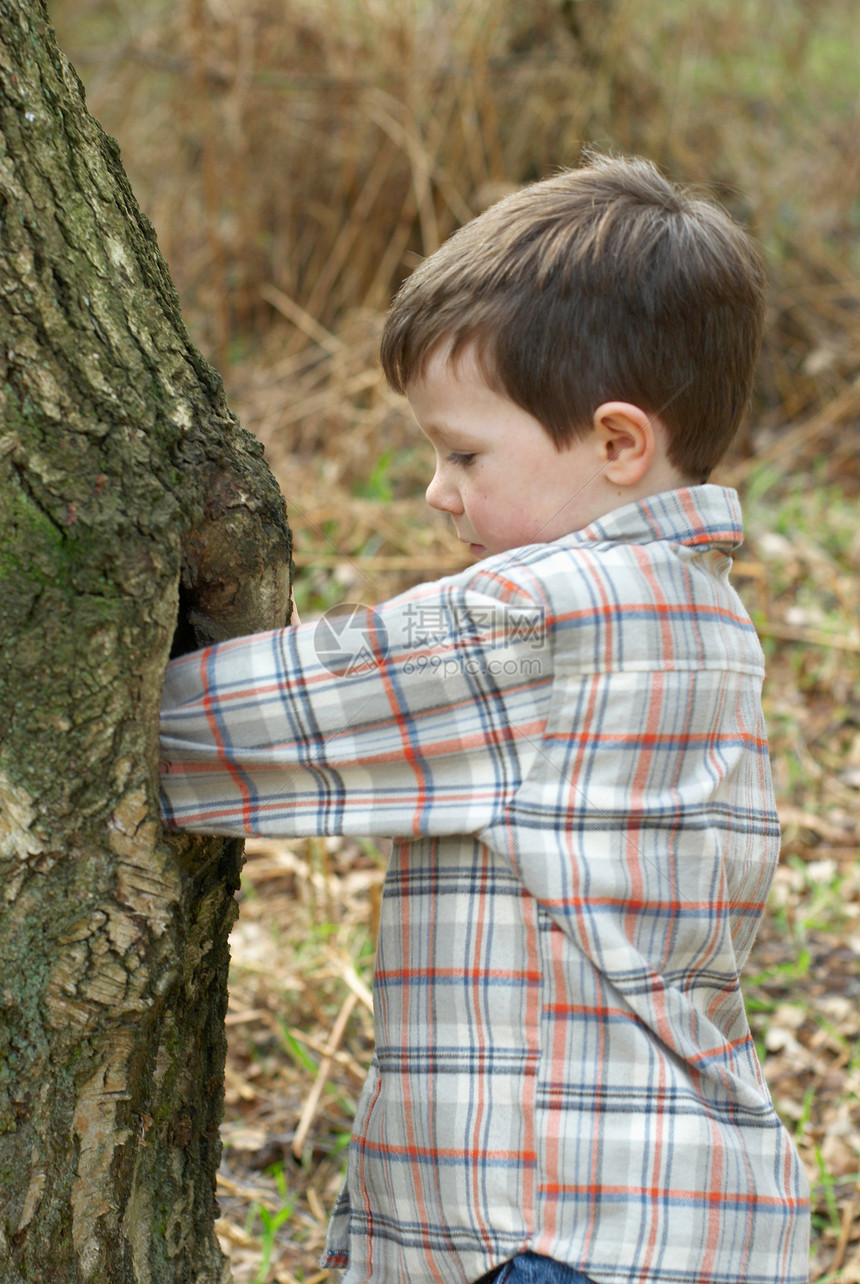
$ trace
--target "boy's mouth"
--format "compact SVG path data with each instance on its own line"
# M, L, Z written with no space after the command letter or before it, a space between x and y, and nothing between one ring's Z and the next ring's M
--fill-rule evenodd
M455 532L458 538L462 543L467 544L472 555L479 560L484 558L489 555L488 551L485 545L475 541L471 541L467 536L461 535L455 526Z

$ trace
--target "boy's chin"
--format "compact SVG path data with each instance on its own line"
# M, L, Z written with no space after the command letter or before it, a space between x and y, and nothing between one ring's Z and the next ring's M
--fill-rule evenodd
M490 555L486 547L481 544L475 543L470 543L469 546L472 556L477 560L481 560Z

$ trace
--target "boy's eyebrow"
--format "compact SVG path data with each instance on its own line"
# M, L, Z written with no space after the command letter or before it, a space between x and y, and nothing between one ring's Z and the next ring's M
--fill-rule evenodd
M431 439L435 437L442 441L453 446L459 443L470 443L474 441L474 434L467 428L461 428L436 422L430 422L419 426L424 435Z

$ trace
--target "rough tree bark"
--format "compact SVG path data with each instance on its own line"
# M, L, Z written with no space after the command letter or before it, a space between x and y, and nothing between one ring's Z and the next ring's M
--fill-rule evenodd
M152 230L134 202L114 144L87 113L79 80L57 47L42 0L0 0L0 875L0 1282L209 1283L230 1278L213 1231L223 1080L227 945L241 856L239 844L163 837L158 821L156 725L161 676L179 620L175 647L282 624L289 612L289 538L283 502L255 441L239 429L225 402L220 380L190 343Z

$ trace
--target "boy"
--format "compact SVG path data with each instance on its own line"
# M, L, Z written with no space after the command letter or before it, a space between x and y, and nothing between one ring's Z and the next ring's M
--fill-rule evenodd
M326 645L313 624L234 641L177 660L168 668L163 723L165 817L176 826L227 834L397 834L386 880L375 977L376 1054L357 1114L346 1182L332 1219L326 1260L352 1282L562 1281L784 1283L807 1278L807 1187L796 1153L770 1102L748 1028L738 984L777 860L778 834L760 700L763 658L752 626L726 577L741 531L735 493L703 483L730 441L747 402L762 325L764 273L752 244L719 208L674 189L647 161L592 158L590 165L518 191L456 234L407 281L393 305L381 346L389 382L406 395L437 456L427 502L448 513L479 564L353 618L361 653Z

